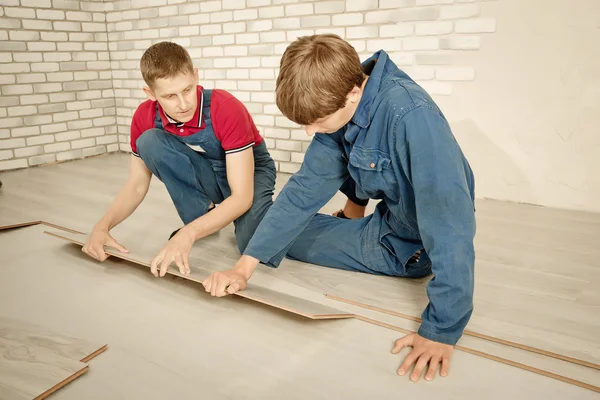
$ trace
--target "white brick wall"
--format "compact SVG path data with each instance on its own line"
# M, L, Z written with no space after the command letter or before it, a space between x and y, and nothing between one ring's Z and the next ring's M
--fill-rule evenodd
M95 117L83 114L92 108L91 99L111 98L111 105L100 104L94 108L99 117L115 115L114 94L91 89L98 87L112 89L110 63L94 64L109 59L105 9L108 5L99 0L74 1L70 0L25 0L15 1L14 7L6 0L0 3L3 15L0 19L0 99L0 150L0 170L20 168L119 150L115 144L118 140L117 127L101 126L95 137L80 142L82 127L94 126Z
M274 103L274 88L281 55L289 43L299 36L329 32L335 33L350 41L363 59L380 49L386 50L394 61L434 96L451 94L453 85L476 79L475 70L467 65L453 65L455 51L475 51L482 46L483 34L496 31L496 21L486 15L478 1L430 0L89 0L3 0L0 7L0 169L10 169L101 154L108 151L129 151L129 124L137 105L146 99L141 89L144 85L139 69L139 59L146 48L159 41L172 40L186 47L200 71L201 84L208 88L228 89L246 105L270 148L281 172L296 172L311 139L300 127L283 117Z

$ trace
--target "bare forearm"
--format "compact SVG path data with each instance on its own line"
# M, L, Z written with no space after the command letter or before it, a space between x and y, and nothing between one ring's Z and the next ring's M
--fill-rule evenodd
M250 208L251 204L246 199L232 195L223 201L220 206L191 222L186 228L188 230L193 234L194 241L210 235L218 231L245 213Z
M104 229L109 231L131 215L144 199L147 192L148 191L136 189L135 187L125 186L117 196L101 220L96 224L96 228Z

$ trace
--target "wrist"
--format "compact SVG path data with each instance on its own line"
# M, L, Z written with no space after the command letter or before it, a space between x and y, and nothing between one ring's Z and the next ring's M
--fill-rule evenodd
M252 275L254 271L258 265L260 261L250 256L242 255L236 264L233 269L237 272L241 274L248 280Z

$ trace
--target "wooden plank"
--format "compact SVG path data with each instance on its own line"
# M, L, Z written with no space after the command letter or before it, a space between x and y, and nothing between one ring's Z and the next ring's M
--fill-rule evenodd
M13 222L15 221L10 222L6 219L2 218L0 220L0 230L5 230L35 225L36 225L42 222L41 221L37 221L17 222Z
M63 335L57 335L42 328L13 319L0 318L0 399L21 400L42 399L59 389L87 371L88 366L75 358L88 356L91 349L95 347L92 354L98 354L99 349L84 341Z
M274 291L267 288L253 285L250 283L246 289L236 293L237 296L258 302L315 320L353 318L353 314L344 312L324 305L283 293ZM145 255L131 251L128 253L122 253L114 249L108 247L104 250L112 256L126 260L149 268L151 263L151 258ZM191 274L180 274L174 267L170 267L166 273L199 283L208 277L210 273L198 266L190 265ZM81 246L85 244L87 237L86 235L66 232L51 232L45 231L45 233L58 238L63 239Z

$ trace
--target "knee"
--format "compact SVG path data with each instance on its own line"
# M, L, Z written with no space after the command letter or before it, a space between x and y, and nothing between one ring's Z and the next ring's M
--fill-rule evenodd
M160 149L166 145L167 136L166 132L160 129L153 128L143 132L137 139L136 142L138 153L142 159L152 158L154 155L158 155L161 153Z

